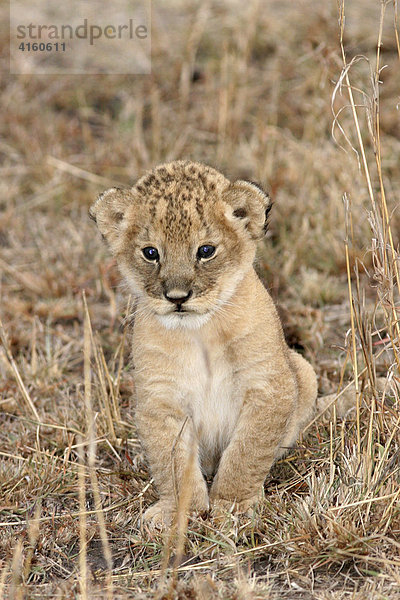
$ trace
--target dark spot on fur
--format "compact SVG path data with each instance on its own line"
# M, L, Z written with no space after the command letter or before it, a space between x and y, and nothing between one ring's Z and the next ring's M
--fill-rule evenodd
M239 218L243 218L247 217L247 212L245 208L238 208L234 210L233 213L234 216Z
M147 180L147 182L150 186L151 185L156 181L156 178L154 174L150 174Z
M201 70L197 69L194 69L192 73L191 80L194 83L204 80L204 74Z

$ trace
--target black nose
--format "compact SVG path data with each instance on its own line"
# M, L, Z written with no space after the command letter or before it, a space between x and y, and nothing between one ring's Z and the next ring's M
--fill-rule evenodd
M164 292L164 295L167 300L177 305L181 305L189 299L192 295L192 290L186 293L186 291L177 289L172 289L167 292Z

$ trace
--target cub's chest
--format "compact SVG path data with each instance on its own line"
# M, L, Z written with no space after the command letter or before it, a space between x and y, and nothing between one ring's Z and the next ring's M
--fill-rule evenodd
M240 394L232 365L223 350L213 348L206 352L200 343L196 343L187 349L180 366L179 381L179 394L185 410L193 422L199 444L200 461L204 472L211 475L215 470L221 455L231 438L237 421L241 406Z

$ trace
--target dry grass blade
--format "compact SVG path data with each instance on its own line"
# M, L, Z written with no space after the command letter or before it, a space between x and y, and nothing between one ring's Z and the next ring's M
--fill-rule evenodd
M23 568L23 581L26 583L28 580L30 573L33 559L40 532L40 521L41 505L39 501L35 509L34 518L29 521L28 528L29 545L26 554L26 556Z
M189 510L193 494L192 481L196 457L195 440L192 440L191 446L184 472L182 478L177 506L176 525L176 533L175 552L170 590L171 595L176 588L178 577L178 569L182 562L186 536L188 526Z
M81 467L78 472L79 507L80 509L79 521L80 527L80 532L79 536L80 540L79 556L80 576L80 587L82 600L87 600L89 591L88 587L89 583L88 578L87 551L87 534L86 530L87 526L86 519L86 496L85 473L83 468L84 464L84 450L82 446L80 446L79 457Z
M7 336L0 318L0 340L2 344L5 356L8 362L16 380L22 396L25 401L27 406L39 424L41 423L41 420L34 404L27 390L19 371L16 363L13 357L7 341Z
M90 474L90 478L99 528L103 551L107 566L107 586L106 588L107 598L112 599L113 595L112 572L112 555L108 539L98 480L96 470L96 449L94 429L94 422L91 397L91 366L90 362L92 351L92 341L93 337L89 313L85 294L83 294L83 299L85 315L84 326L84 371L85 393L85 405L89 446L88 451L88 463Z
M349 217L349 208L346 196L345 197L345 207L346 229L345 249L346 267L348 286L350 313L351 336L352 344L352 360L354 375L354 381L356 393L357 426L357 446L359 458L361 453L361 442L360 419L360 405L359 382L359 374L356 341L356 331L354 311L353 294L352 289L350 268L349 251L349 227L348 223Z
M115 182L110 179L103 177L87 171L81 168L56 158L52 156L48 156L47 159L48 164L58 169L75 177L83 179L95 184L108 187L115 185Z
M9 573L9 566L10 566L6 561L1 571L0 580L0 600L4 600L4 594L6 586L5 582L7 577Z
M10 265L0 258L0 266L3 271L11 275L15 280L21 284L26 288L30 289L33 293L41 294L43 288L38 284L36 280L26 273L20 273L17 269Z
M22 584L23 580L22 576L23 570L22 562L23 560L23 545L21 540L19 540L16 545L13 553L13 557L11 567L11 582L9 592L9 597L13 600L22 600L23 596Z
M38 518L38 523L54 523L55 520L69 520L72 518L79 518L81 515L81 511L76 512L70 512L62 514L43 517ZM131 501L131 499L127 499L110 506L103 508L102 512L106 514L126 507ZM16 521L10 521L0 522L0 527L9 528L13 526L22 526L29 525L29 520L22 520ZM86 516L98 515L98 510L97 508L93 510L86 510L84 514ZM137 498L133 498L133 500L138 500L141 496L141 492Z

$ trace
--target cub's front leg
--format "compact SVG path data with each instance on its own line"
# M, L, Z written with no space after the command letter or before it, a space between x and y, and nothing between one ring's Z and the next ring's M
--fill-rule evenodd
M198 459L198 444L191 419L187 417L179 406L168 398L174 397L172 391L163 402L158 398L147 397L145 401L139 401L136 411L136 418L138 433L146 455L155 484L160 496L159 501L148 508L144 515L144 521L153 527L162 527L172 522L183 486L187 486L185 492L191 496L190 510L200 512L208 511L209 503L207 485L202 475Z
M255 504L260 498L265 478L276 457L283 439L295 405L297 390L292 375L288 373L286 382L274 392L272 387L263 389L249 389L245 394L244 400L237 424L230 442L222 455L219 466L210 491L210 501L215 504L234 504L239 511L245 511Z

